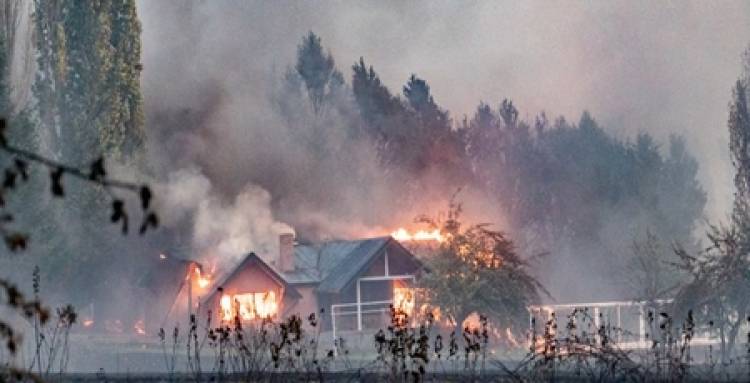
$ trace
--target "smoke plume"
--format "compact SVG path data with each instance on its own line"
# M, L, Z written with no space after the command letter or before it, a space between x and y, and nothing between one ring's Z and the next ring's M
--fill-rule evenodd
M707 219L725 220L732 196L731 169L727 154L726 109L731 86L741 71L740 55L750 38L750 5L745 2L611 2L606 4L557 2L380 2L362 3L140 1L139 10L143 25L144 55L143 83L151 158L156 174L170 182L197 182L197 195L184 197L192 218L197 248L216 246L230 253L244 246L271 246L273 230L288 224L304 237L318 238L378 235L413 219L414 215L444 209L452 192L438 173L414 175L401 169L383 169L369 141L341 135L357 113L350 98L337 99L334 106L320 114L283 87L288 70L292 69L299 40L311 30L320 36L349 84L351 64L361 56L374 67L385 84L397 94L412 72L427 80L437 103L450 111L455 122L473 113L480 100L495 105L505 97L512 98L526 121L542 110L574 120L587 108L612 135L625 139L645 131L664 143L670 134L684 134L690 152L698 156L700 180L708 193ZM476 190L463 190L471 220L506 224L492 198ZM633 218L613 216L602 228L603 243L619 249L632 238L620 238L621 221ZM602 254L602 271L617 256L598 246L590 252ZM305 136L305 131L325 131L326 142L310 142L321 135ZM422 194L421 200L401 200L417 188ZM253 233L252 239L237 240L246 231ZM568 279L573 273L558 273Z

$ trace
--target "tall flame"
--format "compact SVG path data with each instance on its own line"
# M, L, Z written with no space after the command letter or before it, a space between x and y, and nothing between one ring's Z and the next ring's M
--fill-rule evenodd
M220 307L222 320L227 321L231 321L236 316L243 320L249 320L272 317L278 313L278 303L274 290L260 293L248 293L231 295L222 295L220 302Z
M404 228L399 228L391 233L391 236L395 239L402 242L409 241L432 241L443 242L445 239L444 235L441 233L439 229L429 230L419 230L415 232L410 232Z

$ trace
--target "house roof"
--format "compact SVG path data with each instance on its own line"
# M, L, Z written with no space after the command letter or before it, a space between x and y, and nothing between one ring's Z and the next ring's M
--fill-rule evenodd
M218 287L223 286L241 270L248 266L252 262L267 270L272 277L282 284L292 297L299 297L299 293L293 286L306 284L317 285L317 291L325 293L336 293L341 291L377 258L385 247L390 244L402 247L400 243L389 236L355 240L334 240L312 245L295 245L294 251L295 261L295 270L290 272L282 272L253 253L248 254L231 272L214 285ZM414 262L421 264L415 257ZM206 299L210 299L214 292Z
M290 283L295 284L318 284L318 292L337 292L341 290L378 256L383 248L391 241L396 242L390 236L358 240L342 240L330 241L317 245L297 245L294 252L296 269L292 272L283 272L279 273Z
M256 265L268 273L270 277L284 287L284 295L295 298L299 298L302 296L291 286L290 286L286 279L254 253L252 252L247 254L243 260L234 268L232 272L227 275L218 282L213 285L217 288L204 299L207 301L211 300L221 287L233 278L242 270L248 267Z

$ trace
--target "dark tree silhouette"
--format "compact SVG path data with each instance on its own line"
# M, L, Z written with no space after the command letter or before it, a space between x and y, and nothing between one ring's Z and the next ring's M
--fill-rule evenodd
M324 100L337 92L344 84L343 76L335 67L335 63L331 54L324 52L321 42L321 38L310 32L298 47L297 60L295 68L303 81L310 97L311 102L316 113L320 113Z

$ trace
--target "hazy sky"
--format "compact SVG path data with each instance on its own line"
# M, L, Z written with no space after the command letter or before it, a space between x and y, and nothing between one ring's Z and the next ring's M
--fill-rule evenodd
M623 138L645 130L663 139L671 132L685 134L691 149L701 160L701 179L709 194L708 214L712 218L723 218L731 205L731 170L728 163L726 121L732 84L739 74L741 53L750 42L750 1L590 1L490 1L484 2L454 1L327 1L287 2L215 1L191 3L161 1L139 1L144 43L144 90L148 109L183 102L173 100L175 95L190 97L188 91L207 79L221 84L222 95L241 101L236 112L246 124L266 124L271 77L280 75L292 61L300 38L310 30L320 35L348 80L352 63L362 55L392 90L398 92L412 72L429 81L436 100L458 118L472 112L480 100L496 105L504 98L513 98L524 116L530 117L542 110L576 121L584 108L590 110L596 119ZM224 133L245 135L229 128Z

